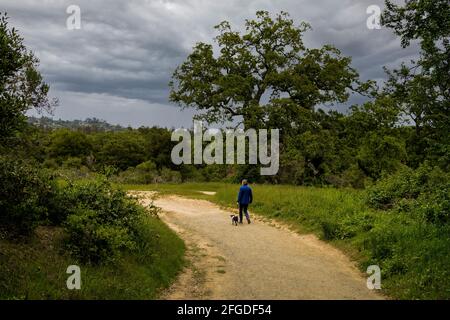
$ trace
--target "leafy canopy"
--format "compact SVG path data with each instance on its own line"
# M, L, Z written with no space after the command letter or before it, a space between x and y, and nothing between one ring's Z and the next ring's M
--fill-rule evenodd
M393 98L401 112L412 121L415 127L415 138L418 146L424 156L439 161L442 166L448 166L450 162L450 121L449 117L450 111L450 7L449 0L407 0L403 6L397 5L388 0L386 4L386 8L382 18L384 25L393 29L394 33L401 37L402 47L410 46L412 42L418 42L421 49L419 59L408 65L403 63L400 68L389 72L389 80L386 87L386 92Z
M219 49L219 54L215 56L212 44L200 43L196 44L193 51L175 71L170 84L171 90L170 99L183 107L192 107L201 112L198 118L211 122L219 122L235 120L243 120L244 126L257 128L265 124L273 109L281 108L282 111L286 105L312 110L315 106L335 102L345 102L349 96L349 90L364 92L369 88L369 83L362 85L358 80L358 73L350 67L351 59L347 57L342 57L339 50L330 45L326 45L319 49L309 49L305 47L302 39L305 32L310 29L309 25L303 22L297 27L286 12L280 12L273 19L267 11L257 11L255 20L246 20L244 34L233 30L229 22L225 21L215 27L218 32L215 42Z
M9 27L7 15L0 12L0 140L2 141L11 136L22 127L25 122L24 112L33 107L42 110L49 110L56 104L56 100L50 101L47 97L49 86L43 82L42 77L37 70L38 60L31 51L27 50L23 43L23 38L18 34L16 29Z

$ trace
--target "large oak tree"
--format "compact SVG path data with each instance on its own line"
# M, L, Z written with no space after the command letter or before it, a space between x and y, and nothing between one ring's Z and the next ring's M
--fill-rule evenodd
M183 107L193 107L199 111L198 118L211 122L242 121L245 127L257 128L266 126L272 115L283 124L296 120L291 116L300 113L300 109L313 110L316 106L347 101L351 90L365 92L370 85L359 83L358 74L350 65L352 59L341 55L340 51L331 45L326 45L318 49L307 49L303 42L303 34L311 28L306 22L296 25L287 13L282 12L272 18L268 12L258 11L254 20L246 20L244 33L234 31L229 22L225 21L216 26L218 34L214 42L219 51L214 53L214 44L197 43L188 57L175 71L170 85L171 89L170 99ZM271 125L278 125L271 120Z

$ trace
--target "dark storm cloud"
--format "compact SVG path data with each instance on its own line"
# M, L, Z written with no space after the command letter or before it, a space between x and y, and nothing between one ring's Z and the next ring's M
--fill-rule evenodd
M187 0L171 1L165 0L97 1L50 0L44 1L18 0L2 0L2 9L9 13L12 24L18 28L29 46L41 60L41 70L52 89L52 93L60 98L61 104L55 114L69 118L82 118L104 113L104 119L132 125L143 124L141 119L148 119L149 123L169 126L187 125L191 120L192 112L180 112L168 102L168 82L175 67L181 63L195 43L199 41L210 42L214 35L213 26L224 20L229 20L238 29L243 29L244 20L253 17L257 10L267 10L271 12L287 11L296 22L308 21L314 29L305 35L305 43L310 47L318 47L329 43L334 45L346 55L353 57L353 64L359 71L363 79L374 79L380 81L385 77L382 66L386 65L391 67L415 57L416 51L412 49L402 50L398 41L389 30L370 30L366 27L367 7L374 4L383 8L383 0L317 0L309 1L289 0L227 1ZM81 30L67 30L66 25L67 14L66 9L71 3L81 7ZM81 103L91 105L82 109L87 112L84 116L79 113ZM121 110L120 104L125 108L134 107L133 111ZM166 116L173 113L178 112L178 117ZM352 101L360 101L356 96Z

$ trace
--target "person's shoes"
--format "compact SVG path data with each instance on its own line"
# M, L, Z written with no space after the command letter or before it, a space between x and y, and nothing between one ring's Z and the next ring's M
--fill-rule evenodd
M241 224L243 224L243 222L241 221L238 222Z
M252 223L251 222L249 218L247 221L248 221L248 224Z

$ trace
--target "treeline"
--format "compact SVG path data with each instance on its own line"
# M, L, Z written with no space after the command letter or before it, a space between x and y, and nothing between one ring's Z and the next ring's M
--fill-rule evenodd
M163 177L165 181L180 182L181 178L179 171L175 171L170 158L171 149L173 144L170 140L171 134L169 130L158 127L134 129L129 128L118 131L112 131L96 130L85 124L75 129L68 128L54 129L44 128L32 125L23 133L18 136L16 152L48 169L57 170L78 178L95 174L103 174L109 177L121 178L131 183L148 183L157 182L159 177Z
M443 171L448 171L448 162L426 149L417 148L416 132L413 126L399 125L398 115L393 112L389 113L389 106L376 103L368 103L362 106L354 106L347 115L333 111L329 112L306 110L297 115L297 120L302 126L282 131L280 147L280 168L277 175L266 177L260 175L257 165L174 165L171 160L171 151L176 142L171 142L171 130L157 127L133 129L129 128L118 131L96 130L90 126L90 122L79 121L82 125L76 128L53 128L33 126L20 136L16 152L33 159L47 168L64 170L68 173L81 177L94 173L105 174L117 182L137 184L164 182L199 181L238 181L244 177L254 182L305 185L330 185L340 187L349 187L362 188L386 175L394 173L403 167L417 168L426 161L429 166L439 166Z
M26 119L28 123L39 127L45 129L56 129L60 128L79 129L87 131L118 131L126 129L126 128L119 125L112 125L103 120L95 118L88 118L84 120L64 120L60 119L56 120L45 116L39 117L30 116Z

